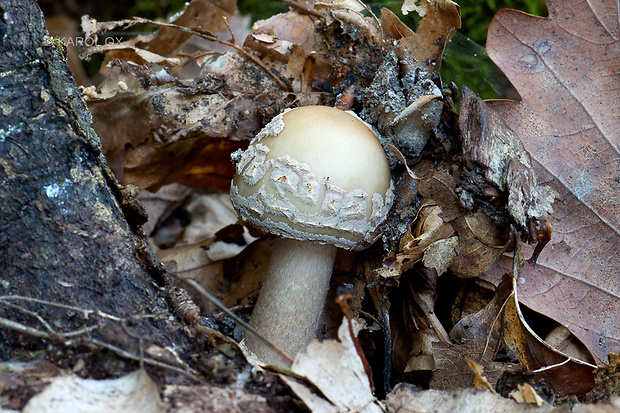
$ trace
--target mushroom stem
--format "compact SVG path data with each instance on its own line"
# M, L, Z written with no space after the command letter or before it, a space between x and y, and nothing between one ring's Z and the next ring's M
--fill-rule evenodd
M250 319L250 324L266 339L292 358L300 351L304 349L311 339L315 337L328 291L337 249L335 246L282 238L278 238L275 243L269 267L258 301ZM278 356L256 338L246 334L246 346L256 354L261 361L267 364L282 364Z

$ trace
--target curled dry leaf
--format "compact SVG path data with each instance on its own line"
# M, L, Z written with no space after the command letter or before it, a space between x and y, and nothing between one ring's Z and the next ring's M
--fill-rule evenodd
M582 399L594 387L593 370L595 366L577 359L567 356L544 341L533 331L524 318L520 306L516 282L523 257L518 250L514 264L517 275L512 280L514 294L507 300L502 312L502 323L504 331L504 341L516 355L524 369L531 370L537 370L538 377L544 378L554 393L562 396L575 395Z
M383 411L371 391L370 379L367 375L362 361L351 336L349 326L349 321L344 317L338 332L338 340L327 340L320 342L315 340L310 343L305 351L297 355L291 369L295 373L305 378L322 392L323 398L312 392L311 388L297 380L283 375L281 377L312 411L330 412L357 411L364 413L377 413Z
M518 389L511 392L509 396L515 400L520 403L525 403L538 406L545 404L544 400L537 394L535 390L530 384L527 383L522 385L518 385Z
M604 364L609 352L617 352L620 348L620 284L617 277L620 272L620 178L620 116L618 105L620 98L620 32L617 2L554 1L548 0L549 17L541 18L510 10L501 10L495 16L489 29L487 47L489 55L513 83L522 97L522 102L499 101L493 105L511 129L515 131L531 154L540 180L559 193L550 220L553 232L550 242L540 255L536 266L525 265L518 281L519 297L522 303L564 325L586 345L599 365ZM496 280L513 265L508 256L491 276Z
M465 359L468 366L474 374L474 388L481 390L486 390L495 393L493 386L492 386L484 375L484 370L483 366L477 363L470 359Z
M307 66L312 66L321 53L326 52L325 47L320 41L321 37L315 34L315 17L291 12L273 16L267 19L255 23L249 36L245 39L244 46L249 49L254 50L267 66L281 74L291 85L295 91L311 92L315 73L308 76L300 76L307 73ZM324 82L328 82L332 71L331 65L327 63L323 71L319 70L319 75Z
M451 225L444 222L440 215L442 211L440 207L433 201L428 201L419 208L417 219L411 223L408 230L400 241L399 252L396 256L396 262L392 266L397 266L399 271L402 272L412 268L414 264L421 260L429 246L438 241L450 238L455 233Z
M165 56L181 48L193 35L167 26L152 34L138 36L134 39L120 43L112 42L102 45L97 45L96 39L101 34L119 27L128 27L137 24L139 20L123 20L111 22L99 22L87 16L82 17L82 28L85 34L85 38L91 40L87 43L95 45L84 49L82 58L88 60L93 53L106 53L106 58L104 65L113 59L133 61L138 64L149 63L158 63L173 66L180 64L181 60L177 58L168 61ZM191 0L182 14L172 21L173 24L188 28L193 27L205 29L214 37L220 34L228 33L229 28L225 19L231 18L236 11L236 1L222 2L214 2L207 0Z
M450 39L461 26L460 9L458 4L450 0L421 0L417 6L413 1L404 1L402 8L404 14L409 11L416 10L423 17L414 35L406 37L401 43L398 53L401 58L410 62L424 62L430 71L438 71L440 66L444 51Z
M460 276L473 277L485 273L496 261L508 247L510 243L509 231L504 227L496 224L486 213L481 210L470 212L461 208L461 204L456 192L456 183L454 178L444 170L429 170L419 183L419 193L425 198L435 200L442 209L440 217L454 228L459 238L458 244L455 248L456 255L449 265L449 269Z
M434 371L431 388L451 390L459 388L470 387L472 383L472 374L467 367L468 365L467 359L474 360L482 365L489 383L494 386L503 373L513 371L517 366L509 363L494 361L495 353L502 341L501 332L501 314L504 302L512 294L512 281L508 275L496 289L495 294L485 307L476 312L462 317L450 331L451 342L445 343L435 343L433 347L438 369Z

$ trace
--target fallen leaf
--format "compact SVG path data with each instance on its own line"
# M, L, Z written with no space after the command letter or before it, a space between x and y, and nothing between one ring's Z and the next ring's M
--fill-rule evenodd
M229 26L226 20L231 18L237 10L237 0L192 0L178 17L171 22L175 24L186 27L196 27L204 29L217 35L226 33L228 35ZM165 55L170 54L182 46L193 35L182 32L176 29L164 27L156 32L155 36L150 36L149 40L137 42L137 46L158 54Z
M555 394L562 396L575 395L581 399L594 387L593 366L580 360L569 357L546 343L535 333L524 319L519 303L518 293L516 291L513 296L509 297L503 309L502 320L504 332L504 340L507 345L516 355L523 368L529 370L534 370L537 377L544 377ZM517 288L513 278L513 291Z
M112 22L99 22L87 16L83 16L81 24L86 38L90 40L87 44L93 45L84 49L81 58L88 60L93 53L105 53L104 66L113 59L130 60L138 64L151 63L157 63L168 66L177 66L185 59L171 58L164 57L179 49L192 37L191 33L185 32L169 27L164 27L152 34L138 36L128 41L107 43L103 45L97 45L95 40L99 34L121 27L128 27L136 24L137 20L124 20ZM198 28L212 34L215 38L219 34L229 34L230 25L226 22L236 13L236 1L223 1L193 0L186 5L186 9L171 22L176 25L191 28Z
M291 369L295 373L305 378L322 392L323 398L313 393L309 387L301 382L286 376L280 376L312 411L327 412L358 411L362 413L378 413L382 411L371 391L370 380L366 373L364 366L355 346L349 330L349 321L345 317L338 331L338 340L326 340L322 342L314 340L310 343L305 351L297 355Z
M400 42L398 53L400 58L414 62L424 62L428 70L438 72L445 48L457 29L461 28L460 5L450 0L423 0L415 2L420 6L406 7L407 2L410 6L413 1L407 1L403 6L403 12L415 10L423 17L414 36L408 36Z
M184 199L190 195L191 189L179 184L171 184L161 188L157 192L153 193L146 190L141 191L138 196L139 200L144 206L149 218L148 222L142 227L145 232L150 235L158 224L159 220L172 212Z
M456 255L455 247L457 246L459 240L456 236L445 239L439 240L429 245L424 254L423 261L424 267L435 270L439 276L446 272Z
M486 390L495 393L493 386L492 386L484 375L484 370L483 366L469 359L465 359L466 362L469 368L473 371L474 375L474 388L481 390Z
M79 413L120 413L124 412L131 413L137 412L152 413L159 413L164 411L156 385L142 369L128 375L115 379L102 380L84 379L74 376L57 376L45 390L32 398L23 409L24 413L70 412Z
M444 222L440 216L443 210L434 201L430 200L421 205L418 211L418 215L414 221L410 224L408 230L401 238L399 244L399 251L395 257L395 263L391 265L399 274L413 267L413 265L423 259L431 246L440 241L444 241L444 246L447 242L447 249L452 251L444 251L443 260L441 256L427 266L430 269L433 265L444 267L449 265L454 254L454 247L458 238L452 237L454 231L451 225ZM440 245L436 245L435 248L441 249ZM383 271L385 276L390 272ZM439 250L435 253L442 253ZM429 256L428 260L433 260Z
M517 389L510 393L509 396L515 400L520 403L525 403L538 406L541 406L545 403L542 398L538 395L534 389L529 383L522 384L524 385L519 384Z
M472 412L483 413L506 412L514 413L547 412L552 410L551 406L539 407L520 404L513 400L505 398L491 392L484 390L467 389L452 391L426 390L420 391L410 384L400 383L388 396L385 402L389 413L414 413L431 412L435 413L456 412Z
M501 316L502 308L505 302L512 294L512 281L509 276L505 276L501 283L496 288L495 294L485 307L475 313L464 316L453 327L450 332L450 338L457 343L463 342L465 340L474 340L486 342L490 352L494 351L500 339L500 334L499 330L501 322Z
M444 170L434 170L430 169L419 183L419 192L422 197L435 201L441 209L440 217L446 222L452 226L458 235L458 244L454 248L456 255L449 264L449 269L458 275L468 277L474 277L485 273L496 261L508 247L510 242L509 232L505 227L498 225L482 210L468 211L461 208L461 203L456 193L456 183L454 177Z
M474 375L470 368L468 368L467 359L472 359L477 361L484 368L485 376L493 389L501 376L506 372L511 372L521 368L518 365L513 363L492 361L494 356L495 350L486 340L477 340L465 339L458 343L447 343L437 342L433 343L433 352L436 362L437 367L433 372L433 376L430 384L430 388L441 390L451 390L467 388L471 388L474 380Z
M553 230L551 241L541 254L535 267L526 264L518 280L519 296L522 303L564 325L585 344L599 365L604 364L608 353L620 351L620 286L618 279L620 268L620 114L618 106L620 99L620 32L617 2L556 1L548 0L549 18L531 16L512 10L499 10L489 28L487 46L488 53L516 87L522 98L520 103L504 101L493 104L511 129L516 132L533 158L540 182L554 189L559 194L550 220ZM506 257L492 276L496 280L511 267L511 258Z
M239 304L248 304L258 292L268 267L274 240L267 238L253 242L237 255L226 260L217 260L210 257L210 248L213 244L214 239L210 239L202 243L177 247L159 251L156 256L164 263L166 268L182 283L193 279L205 289L213 294L229 308ZM206 301L204 305L206 313L212 313L218 309L213 303Z
M592 364L595 363L590 353L581 342L577 340L575 336L565 327L559 324L544 336L544 341L554 348L571 357Z

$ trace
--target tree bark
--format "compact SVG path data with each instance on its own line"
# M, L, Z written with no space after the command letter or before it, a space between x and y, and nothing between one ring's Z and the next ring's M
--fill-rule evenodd
M121 348L134 356L140 354L137 344L143 340L182 348L190 343L181 330L181 324L171 317L164 297L169 285L163 267L154 257L139 229L146 219L146 215L130 189L122 187L113 176L103 155L100 142L91 125L91 116L67 67L61 42L47 35L41 12L35 0L0 0L0 356L3 360L14 356L16 348L24 345L24 337L39 337L26 343L39 348L52 342L68 345L101 343L105 347ZM99 311L107 314L89 313L85 310Z

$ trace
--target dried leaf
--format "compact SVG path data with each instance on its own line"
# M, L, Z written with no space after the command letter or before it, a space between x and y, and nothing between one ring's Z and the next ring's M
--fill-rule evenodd
M484 371L483 366L467 358L465 361L474 374L474 388L481 390L486 390L495 393L493 386L492 386L484 375Z
M306 351L297 355L291 369L295 373L308 379L314 386L320 390L327 400L320 397L313 393L309 387L289 377L281 376L284 380L312 411L330 412L357 411L364 413L381 412L382 410L376 402L370 387L370 380L366 374L362 361L356 349L349 331L349 323L345 317L338 331L339 341L327 340L320 342L313 340L308 346Z
M525 265L518 281L519 297L527 306L552 318L565 326L586 345L599 365L605 363L608 352L620 352L620 284L617 276L620 271L620 204L617 197L620 192L620 113L617 105L620 100L620 32L617 2L569 3L552 0L547 2L549 17L541 18L510 10L500 10L495 16L489 29L487 46L489 55L504 72L515 86L523 99L520 103L500 102L495 106L510 128L517 133L534 160L539 179L557 192L559 201L553 205L555 212L550 219L554 231L551 240L541 254L535 267ZM512 265L508 258L495 273L495 279Z
M149 220L142 228L146 233L150 235L157 225L159 220L163 217L169 214L191 193L190 189L182 185L176 184L172 184L163 187L158 191L154 193L144 190L139 193L138 198L143 205L148 215Z
M452 391L426 390L420 391L410 384L400 383L388 396L386 402L388 412L399 413L444 412L454 412L475 411L479 413L507 412L514 413L538 413L551 411L551 407L541 408L518 403L513 400L504 398L491 392L471 389Z
M512 279L508 276L504 276L503 280L496 288L495 294L485 307L478 311L461 318L455 325L450 332L450 338L456 342L459 343L465 340L476 340L485 341L491 352L496 348L497 344L500 339L499 329L501 325L501 313L503 305L512 293Z
M429 245L424 254L423 263L425 267L436 271L438 276L446 272L448 268L457 254L455 249L459 241L459 237L451 237L449 238L439 240Z
M178 65L181 61L177 58L166 58L165 56L172 53L180 48L191 38L193 34L169 27L164 27L153 34L139 36L133 39L119 43L115 42L103 45L96 45L96 39L98 35L118 27L129 27L136 24L138 20L124 20L113 22L99 22L85 15L82 19L82 26L89 44L95 45L84 49L82 57L88 60L92 54L99 53L106 54L104 65L113 59L132 61L138 64L151 63L158 63L171 66ZM181 14L171 23L182 27L201 29L216 38L218 34L227 33L230 27L225 20L232 17L236 10L236 1L226 1L192 0Z
M466 214L454 220L451 224L459 235L459 244L456 248L456 256L452 261L450 265L450 270L459 275L469 277L473 277L478 276L486 272L501 256L506 250L510 244L510 234L507 228L496 224L492 221L490 217L480 210L476 210L475 212Z
M421 180L419 186L419 192L423 197L437 202L442 211L440 217L452 226L458 234L459 240L458 244L455 248L456 255L450 264L450 270L461 276L474 277L484 273L490 268L509 246L510 240L510 233L506 228L498 225L492 221L490 217L480 210L472 212L462 210L460 202L455 191L456 184L454 178L446 172L441 170L437 171L430 170Z
M466 339L456 344L451 342L447 343L437 342L433 344L433 351L437 366L436 370L433 371L433 376L430 384L430 388L443 390L451 390L467 388L471 388L474 378L473 372L468 368L467 359L475 360L483 366L485 373L485 377L493 389L499 378L506 372L511 372L521 367L517 365L505 362L493 362L494 350L487 340L472 340Z
M42 392L31 399L23 409L23 413L40 413L66 411L81 413L120 413L124 412L131 413L137 412L154 413L159 413L164 411L157 389L156 385L144 371L140 370L118 379L101 380L83 379L76 376L60 376L54 379L50 385Z
M364 4L360 1L356 0L331 0L327 1L319 2L315 3L315 8L319 9L323 8L344 9L350 10L356 12L361 12L365 10Z
M325 46L315 31L315 22L311 16L291 12L273 16L268 19L256 22L253 27L250 35L245 39L244 46L254 51L263 61L266 65L279 73L289 81L294 90L304 90L315 81L314 74L308 78L302 76L305 66L315 59L311 55L325 52ZM327 63L329 70L328 77L332 75L333 69L331 63ZM329 78L322 80L329 82Z
M393 39L398 40L402 38L413 36L415 32L401 21L396 14L394 14L390 9L385 8L381 10L381 25L384 32L384 36Z
M557 325L544 337L544 341L552 347L573 358L584 361L593 365L594 361L589 352L581 342L577 340L575 336L565 327L561 325Z
M544 342L529 326L522 315L518 300L518 293L507 300L503 313L503 322L505 342L511 350L515 353L524 369L531 370L541 369L539 373L552 387L555 393L564 396L573 394L580 398L585 397L586 393L592 389L594 385L593 372L594 366L579 360L568 357Z
M206 290L212 293L228 308L238 304L248 304L253 295L257 293L267 271L271 255L272 239L267 238L254 242L233 257L225 261L217 260L210 257L210 248L215 239L210 239L203 243L172 248L158 252L157 256L165 265L167 269L181 281L195 280ZM206 312L216 311L217 307L211 303L206 302Z
M451 238L454 232L451 225L446 223L440 216L443 210L432 200L423 204L418 211L418 217L411 224L408 230L400 240L399 252L396 256L396 261L401 272L410 268L417 262L421 260L429 247L435 242Z
M441 65L443 53L450 39L461 26L460 11L460 7L454 2L450 0L420 0L420 6L415 7L416 11L423 10L422 19L414 35L400 40L397 53L402 60L406 60L410 62L424 62L428 70L438 72Z
M184 11L172 23L183 27L194 28L194 27L207 30L215 35L228 33L229 26L227 24L226 19L230 19L237 10L237 0L192 0L186 7ZM192 35L172 28L164 28L157 31L156 34L146 41L138 42L136 45L158 54L165 55L172 53L183 45Z
M542 398L538 395L534 389L529 383L522 384L524 385L519 384L518 389L513 391L508 395L520 403L525 403L538 406L542 406L545 403Z

